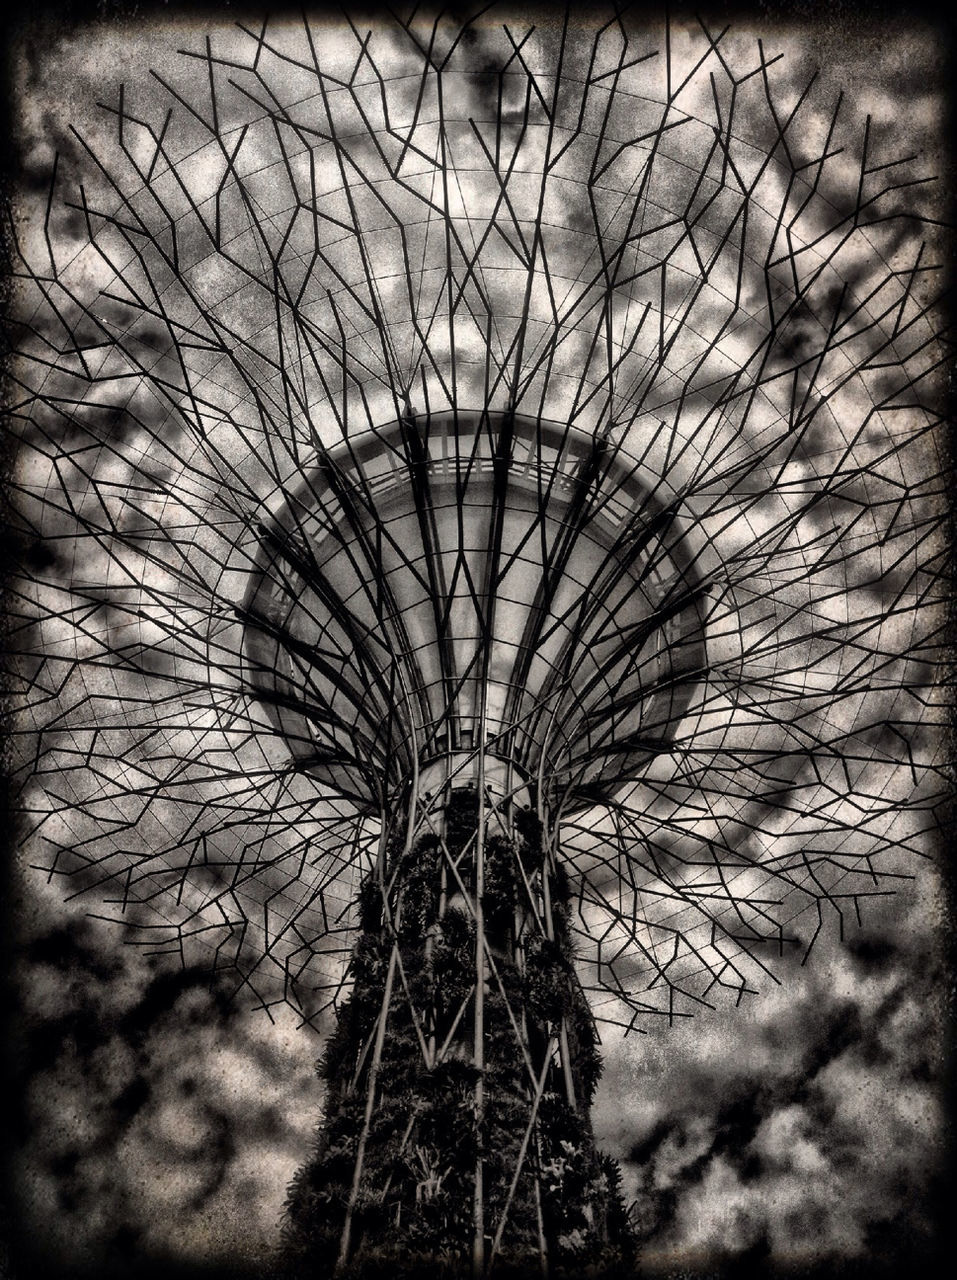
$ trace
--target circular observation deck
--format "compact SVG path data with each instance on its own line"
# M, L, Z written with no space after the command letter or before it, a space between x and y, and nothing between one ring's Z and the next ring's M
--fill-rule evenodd
M258 529L259 545L243 605L245 678L302 768L361 805L374 807L401 794L417 771L433 776L444 756L462 762L482 749L575 809L598 800L638 774L651 755L669 750L707 665L703 625L706 583L676 500L666 501L642 480L639 464L619 444L552 423L517 416L458 412L400 420L331 449Z

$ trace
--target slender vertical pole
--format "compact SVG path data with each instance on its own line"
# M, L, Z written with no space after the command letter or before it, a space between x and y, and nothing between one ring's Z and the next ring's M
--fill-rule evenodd
M543 1064L534 1092L529 1118L518 1152L511 1180L491 1248L489 1259L490 1270L499 1251L517 1186L523 1170L530 1141L534 1133L538 1111L551 1061L555 1041L549 1040L543 1059Z
M562 1016L560 1020L559 1043L559 1051L567 1100L570 1107L577 1112L578 1106L572 1071L566 1018ZM542 889L543 895L543 912L546 935L550 941L554 940L555 934L551 899L550 874L553 868L553 860L551 850L547 849L543 861Z
M358 1143L352 1183L340 1241L340 1247L335 1270L340 1273L348 1261L351 1242L351 1226L360 1187L366 1146L370 1129L375 1100L378 1072L381 1061L398 953L398 938L392 947L380 1012L376 1041L368 1078L363 1126Z
M564 1082L568 1104L573 1110L578 1111L578 1106L576 1092L571 1068L570 1053L566 1018L562 1016L560 1022L560 1033L559 1038Z
M435 928L440 928L445 915L447 892L447 869L443 858L440 870L439 887ZM431 1068L436 1063L437 1041L436 1027L437 1023L436 1003L434 996L430 1013L430 1027L428 1041L428 1054L427 1065ZM426 966L429 965L434 950L435 932L431 930L426 942Z
M484 775L484 704L480 721L480 743L477 764L477 820L475 850L475 923L476 935L475 974L476 984L474 1010L473 1051L474 1065L478 1073L475 1088L475 1121L477 1132L477 1148L474 1180L473 1223L474 1230L472 1268L474 1280L481 1280L485 1271L484 1176L483 1158L484 1122L484 1016L485 948L483 903L484 889L485 782Z
M544 1228L544 1221L542 1212L541 1193L541 1183L537 1171L534 1183L534 1192L540 1263L543 1280L548 1280L549 1272L548 1249ZM536 1152L539 1157L541 1152Z

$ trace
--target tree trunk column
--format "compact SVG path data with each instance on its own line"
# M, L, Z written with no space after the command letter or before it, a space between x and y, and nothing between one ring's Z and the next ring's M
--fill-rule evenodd
M382 870L369 876L361 889L360 934L351 962L354 984L320 1066L328 1091L316 1156L296 1175L287 1206L287 1240L311 1275L396 1275L417 1262L454 1277L547 1268L556 1261L593 1266L609 1241L609 1207L622 1216L614 1191L615 1171L595 1150L586 1110L601 1070L592 1018L573 971L567 923L567 885L542 843L541 827L525 787L510 797L504 761L471 775L454 756L443 771L430 767L421 773L410 837L389 850Z

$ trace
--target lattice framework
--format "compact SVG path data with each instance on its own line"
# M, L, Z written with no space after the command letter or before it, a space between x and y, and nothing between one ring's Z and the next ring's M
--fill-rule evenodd
M616 17L594 30L495 22L495 14L458 25L417 17L331 36L310 22L244 27L189 48L180 75L109 96L102 119L72 131L43 203L14 225L23 327L10 409L24 441L15 494L31 571L20 592L22 772L30 858L69 892L100 900L147 949L226 969L258 1004L289 1001L312 1023L338 998L355 923L353 896L377 849L389 794L344 796L305 768L251 683L239 607L269 525L300 481L364 432L382 437L384 462L414 474L409 455L388 443L393 423L476 410L548 421L625 453L662 510L677 516L706 596L707 667L669 744L586 811L572 783L540 808L547 836L572 864L582 976L599 1017L629 1029L750 991L786 945L809 947L823 924L894 888L926 851L940 793L933 670L941 654L944 470L938 454L933 210L908 164L880 152L869 127L847 142L847 103L817 101L812 80L794 94L775 57L709 28L642 32ZM487 599L460 550L453 575L488 636ZM363 754L354 721L335 726L341 755ZM545 562L558 563L540 523Z

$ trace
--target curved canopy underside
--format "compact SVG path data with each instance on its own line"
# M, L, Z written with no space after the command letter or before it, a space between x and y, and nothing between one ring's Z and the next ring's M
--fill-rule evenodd
M701 608L708 585L687 541L678 509L655 496L607 433L595 437L515 415L461 414L402 420L364 443L334 450L261 529L262 545L241 611L251 683L303 766L346 794L375 804L385 779L390 792L404 785L414 769L444 755L486 749L576 808L633 776L648 755L668 749L706 664Z

